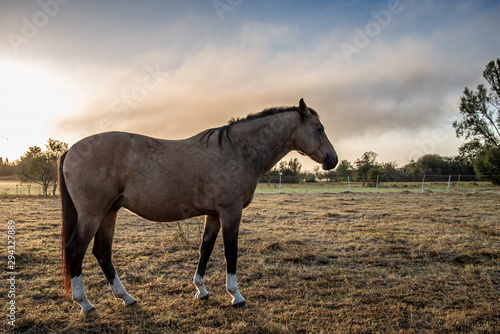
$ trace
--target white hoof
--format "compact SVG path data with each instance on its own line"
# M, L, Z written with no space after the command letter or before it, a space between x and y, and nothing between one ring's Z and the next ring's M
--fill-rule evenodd
M80 313L85 316L94 316L98 315L98 310L93 306L89 309L82 309Z
M211 298L208 292L206 290L204 294L202 294L199 292L196 293L195 298L198 300L210 300Z
M246 301L244 299L243 301L235 304L232 304L233 308L237 308L244 309L248 308L248 305Z
M137 299L136 301L133 297L131 300L127 302L124 299L122 303L122 304L126 306L133 306L138 305Z
M199 275L196 273L194 277L194 278L193 282L197 289L197 294L196 292L195 298L199 300L208 300L210 299L209 294L205 287L204 278Z

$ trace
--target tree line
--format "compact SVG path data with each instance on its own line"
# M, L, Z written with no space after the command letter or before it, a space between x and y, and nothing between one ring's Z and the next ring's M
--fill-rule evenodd
M344 182L349 180L355 182L363 182L363 186L375 184L377 180L380 182L400 182L421 180L423 175L476 175L473 165L463 159L459 156L448 157L435 154L426 154L416 160L412 160L401 167L395 162L376 162L377 153L370 151L362 154L362 156L355 161L351 162L345 159L341 161L335 169L330 171L322 171L320 167L316 166L312 172L303 172L301 164L297 158L293 158L288 161L282 161L262 177L261 182L274 183L279 181L280 172L282 177L282 182L287 183L331 181L329 182Z

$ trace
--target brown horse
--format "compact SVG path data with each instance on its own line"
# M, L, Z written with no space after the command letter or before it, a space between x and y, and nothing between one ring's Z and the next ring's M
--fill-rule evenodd
M206 214L204 230L200 250L200 257L194 280L197 289L196 298L201 300L209 298L204 282L205 270L219 232L222 228L227 269L226 284L227 290L232 296L232 306L247 307L246 301L239 292L236 277L238 231L243 209L251 203L259 179L290 151L296 150L323 165L324 170L334 169L338 160L336 152L327 137L316 111L307 107L302 98L298 107L271 108L245 118L231 121L225 126L205 131L185 140L161 140L135 134L119 132L102 133L82 139L61 157L59 168L63 219L61 235L61 246L64 288L67 296L72 285L74 301L80 304L83 313L95 311L94 306L87 300L82 277L82 262L90 241L94 238L93 252L111 286L114 296L123 300L126 305L136 304L136 300L128 294L118 277L112 263L112 242L118 210L123 207L149 220L167 222L179 220Z

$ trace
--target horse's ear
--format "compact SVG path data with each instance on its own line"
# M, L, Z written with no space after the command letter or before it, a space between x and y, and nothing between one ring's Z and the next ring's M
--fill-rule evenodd
M302 97L299 102L299 110L300 114L304 117L308 117L309 111L309 109L303 99Z

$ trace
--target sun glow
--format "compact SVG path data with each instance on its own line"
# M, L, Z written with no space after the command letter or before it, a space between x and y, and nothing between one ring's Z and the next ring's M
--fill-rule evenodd
M50 136L55 137L51 131L54 120L69 112L79 101L79 94L63 76L46 68L36 65L17 62L0 62L0 110L1 114L0 129L0 157L8 157L11 161L18 158L31 146L36 145L42 147Z

